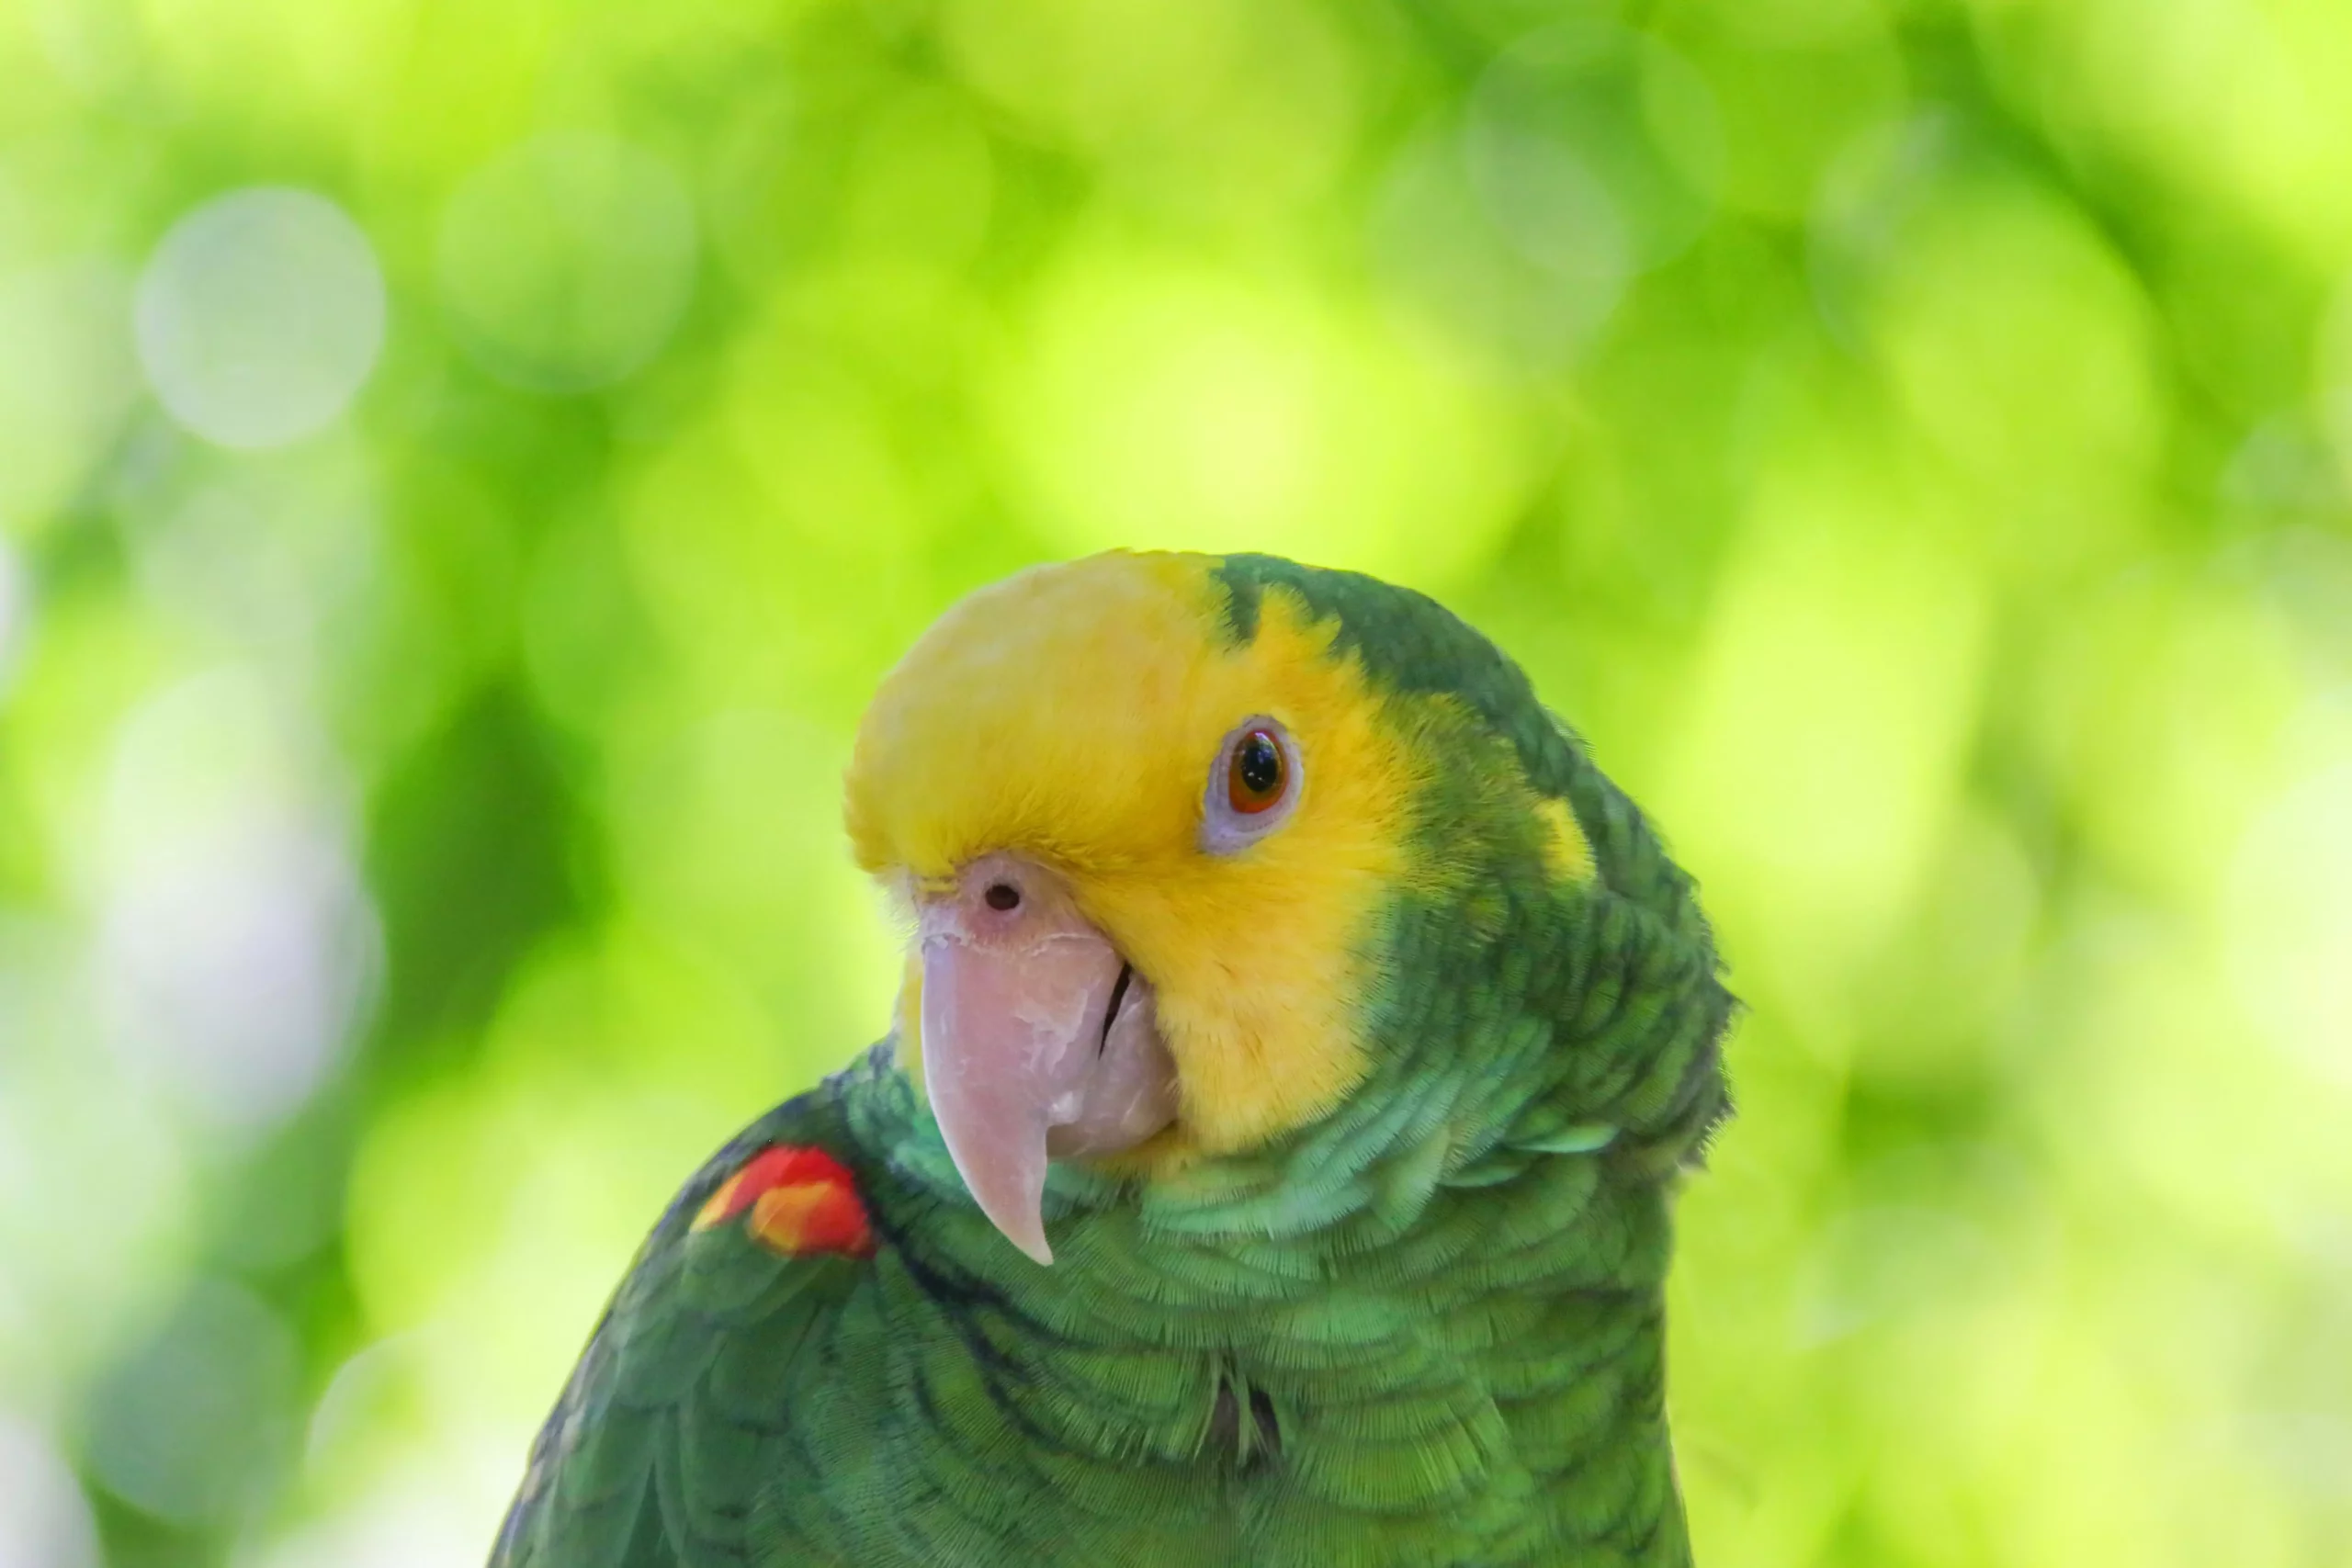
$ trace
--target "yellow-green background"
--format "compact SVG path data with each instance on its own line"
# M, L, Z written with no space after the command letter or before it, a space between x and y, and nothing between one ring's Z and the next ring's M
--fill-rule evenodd
M385 1568L478 1560L537 1417L650 1216L709 1145L876 1034L890 990L888 936L843 856L835 795L848 734L879 671L956 595L1031 561L1124 543L1260 548L1374 570L1438 592L1515 652L1702 878L1747 1010L1730 1054L1743 1113L1686 1198L1671 1394L1701 1562L1706 1566L2352 1564L2352 8L2334 0L0 0L0 1566Z

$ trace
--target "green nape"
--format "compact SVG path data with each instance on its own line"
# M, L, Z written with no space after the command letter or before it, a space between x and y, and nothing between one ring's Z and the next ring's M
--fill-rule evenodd
M1713 951L1691 879L1670 860L1634 804L1592 763L1575 730L1540 704L1525 673L1484 636L1428 596L1359 573L1308 567L1272 556L1243 554L1224 558L1217 575L1227 590L1227 626L1241 643L1254 636L1261 601L1269 587L1294 592L1318 618L1337 626L1337 649L1358 659L1377 685L1400 695L1447 695L1464 704L1484 733L1508 742L1525 778L1539 793L1566 800L1587 834L1610 888L1669 924L1685 941ZM1433 831L1448 831L1442 812L1428 812Z
M1374 985L1360 1005L1370 1074L1336 1110L1266 1145L1144 1185L1057 1164L1045 1198L1057 1263L1042 1269L1017 1254L975 1209L888 1043L752 1127L690 1183L648 1242L543 1433L493 1562L506 1566L1194 1564L1260 1568L1676 1564L1689 1562L1665 1417L1662 1348L1671 1186L1726 1108L1717 1047L1732 1006L1690 881L1505 656L1431 600L1359 576L1242 556L1222 562L1228 635L1251 639L1266 592L1297 594L1427 744L1464 764L1431 772L1415 807L1418 842L1448 874L1398 891L1363 936ZM712 1192L763 1148L821 1148L847 1168L872 1225L871 1256L778 1252L741 1223L695 1225ZM1598 875L1564 879L1546 864L1535 800L1565 799L1593 847Z

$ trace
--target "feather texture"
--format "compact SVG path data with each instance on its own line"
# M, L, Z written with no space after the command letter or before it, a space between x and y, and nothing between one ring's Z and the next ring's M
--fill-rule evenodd
M1639 817L1492 645L1426 599L1366 580L1253 557L1216 563L1223 639L1247 645L1276 597L1293 622L1324 627L1321 656L1350 662L1416 766L1400 874L1354 937L1362 992L1346 999L1360 1077L1339 1102L1247 1147L1147 1170L1054 1166L1044 1203L1058 1261L1043 1269L1014 1251L968 1199L891 1041L750 1128L688 1184L648 1241L542 1433L494 1558L496 1568L1193 1564L1258 1568L1679 1564L1688 1560L1664 1413L1662 1292L1670 1251L1669 1190L1727 1105L1716 1052L1731 1006L1692 888ZM851 1183L866 1224L786 1235L865 1238L866 1250L783 1246L725 1184L774 1146L816 1151Z

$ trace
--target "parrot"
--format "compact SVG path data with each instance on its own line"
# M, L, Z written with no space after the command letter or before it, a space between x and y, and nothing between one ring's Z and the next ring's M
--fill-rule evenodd
M829 1078L756 1120L685 1183L631 1264L534 1444L491 1558L492 1568L1615 1568L1690 1561L1664 1402L1664 1301L1674 1198L1730 1112L1721 1045L1736 1007L1691 877L1496 644L1419 592L1266 555L1117 551L1032 568L954 604L882 679L853 741L842 789L847 841L903 925L905 959L888 1033Z

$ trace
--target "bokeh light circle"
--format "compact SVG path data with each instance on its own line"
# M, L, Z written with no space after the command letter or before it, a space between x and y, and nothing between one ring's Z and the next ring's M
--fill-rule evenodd
M1713 216L1722 178L1723 130L1711 92L1695 70L1658 40L1602 22L1583 22L1545 28L1513 44L1483 75L1468 100L1463 148L1472 184L1490 219L1520 253L1537 266L1574 275L1593 270L1592 248L1627 245L1638 266L1661 265L1686 248Z
M558 133L532 139L492 160L465 180L444 212L436 243L436 277L442 306L461 344L491 375L526 389L558 393L587 391L619 381L646 365L672 336L693 293L698 245L694 208L678 178L660 158L625 141L589 133Z
M193 433L226 446L254 450L279 446L316 432L342 414L367 379L381 350L386 321L385 285L368 240L339 207L314 193L284 187L253 187L218 197L180 220L158 245L138 281L134 307L137 350L148 380L174 419Z
M286 1319L249 1291L218 1279L199 1279L146 1346L113 1367L90 1395L88 1465L107 1490L157 1518L186 1524L229 1520L248 1513L266 1494L271 1471L287 1462L296 1432L282 1416L296 1388L299 1346Z
M1488 550L1517 513L1530 469L1523 433L1477 376L1428 338L1399 330L1377 310L1241 269L1213 268L1106 243L1074 249L1038 296L1026 354L1009 357L995 397L1032 514L1069 553L1134 545L1216 550L1247 547L1392 577L1442 582Z
M324 745L249 671L227 667L166 688L133 709L121 728L104 806L105 855L96 971L109 1042L122 1061L202 1120L226 1128L264 1129L297 1110L334 1067L362 1014L375 976L378 934L321 758Z
M0 700L6 697L15 660L29 609L29 591L25 573L17 558L5 540L0 540Z
M62 1458L37 1428L22 1420L0 1414L0 1568L97 1568L100 1560L96 1532L85 1500Z
M2289 791L2255 820L2232 866L2226 906L2231 972L2244 1006L2281 1050L2336 1084L2352 1086L2352 761L2346 761Z

